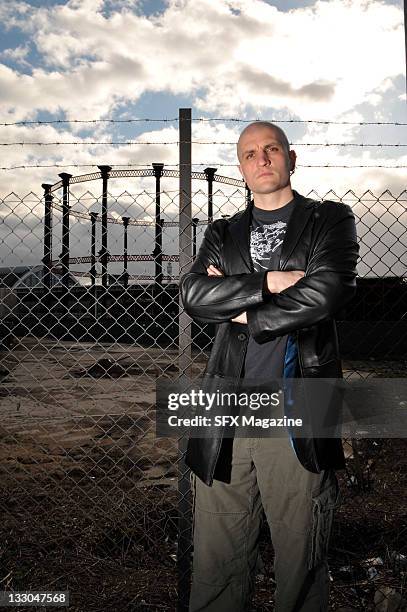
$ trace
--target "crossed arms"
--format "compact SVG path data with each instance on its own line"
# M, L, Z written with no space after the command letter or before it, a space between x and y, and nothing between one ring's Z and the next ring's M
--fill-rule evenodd
M304 272L300 271L268 271L265 276L264 281L264 288L269 294L278 293L295 284L298 280L304 276ZM223 272L211 264L207 269L208 276L215 276L222 277L224 276ZM243 324L247 324L247 314L244 310L240 315L231 319L231 321Z
M222 275L222 233L225 229L225 221L221 220L208 227L197 257L189 272L181 278L181 294L185 309L190 316L203 322L221 323L226 321L245 322L243 313L247 312L247 322L250 333L258 343L262 343L274 338L315 324L334 315L353 295L356 287L356 265L358 254L354 215L347 205L325 202L320 208L321 221L313 248L309 256L304 277L302 271L280 272L257 272L227 276Z

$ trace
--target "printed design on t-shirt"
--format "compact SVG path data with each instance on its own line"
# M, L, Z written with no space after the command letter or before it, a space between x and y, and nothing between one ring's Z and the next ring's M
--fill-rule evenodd
M270 256L279 248L283 241L286 230L287 222L279 221L272 224L265 224L251 231L250 246L251 257L255 268L259 267L263 269L268 269Z

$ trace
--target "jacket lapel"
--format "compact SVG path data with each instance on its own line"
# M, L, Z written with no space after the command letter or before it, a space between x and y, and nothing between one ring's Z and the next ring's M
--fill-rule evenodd
M290 256L298 242L305 228L313 209L313 200L304 197L293 190L295 198L295 203L287 228L285 236L283 241L279 264L279 269L284 270Z
M229 232L249 272L253 271L252 263L250 253L250 234L251 212L253 204L252 201L246 208L238 220L229 225Z

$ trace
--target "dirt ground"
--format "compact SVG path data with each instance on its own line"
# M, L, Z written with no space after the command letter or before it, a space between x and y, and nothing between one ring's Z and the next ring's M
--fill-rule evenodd
M175 440L155 438L155 383L158 376L175 377L176 371L176 351L127 346L57 342L25 338L7 352L0 353L0 404L2 419L0 425L0 590L70 590L70 610L77 612L118 612L175 610L177 598L178 447ZM347 470L339 474L344 503L337 514L331 541L330 557L332 610L344 607L381 612L400 609L400 596L404 595L407 566L405 473L407 460L405 440L360 440L357 454L347 445ZM258 576L253 612L273 610L272 548L266 524L262 534L261 549L266 572ZM363 376L406 376L406 364L398 362L347 362L344 375ZM202 354L194 359L193 376L198 375L204 368L205 359ZM399 602L399 609L387 607L391 599ZM380 591L387 597L379 605Z

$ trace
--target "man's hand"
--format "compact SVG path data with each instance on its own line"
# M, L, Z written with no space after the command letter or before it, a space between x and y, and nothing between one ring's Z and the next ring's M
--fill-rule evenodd
M209 265L208 269L207 267L207 272L208 276L216 276L220 277L224 276L223 272L219 269L217 268L213 265Z
M236 317L232 319L231 320L231 321L236 323L247 324L247 315L246 311L244 311Z
M280 271L269 271L267 274L267 284L268 290L272 293L279 293L285 289L293 285L305 275L303 271L292 271L288 272ZM232 322L247 324L247 312L243 312L232 320Z
M270 293L279 293L291 286L295 284L305 275L303 271L268 271L267 274L267 288Z

